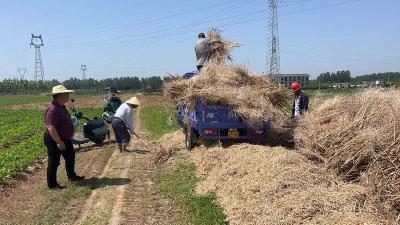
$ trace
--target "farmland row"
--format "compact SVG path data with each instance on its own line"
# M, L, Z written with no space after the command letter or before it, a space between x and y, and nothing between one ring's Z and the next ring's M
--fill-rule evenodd
M17 144L11 147L4 151L0 151L0 183L10 178L15 176L18 172L26 170L30 166L36 163L38 163L45 153L45 149L43 145L42 134L37 134L28 140Z
M4 149L6 147L19 142L24 141L24 139L29 139L31 136L40 131L43 130L42 120L42 116L43 112L40 110L0 110L1 115L0 124L1 128L0 145L0 149Z
M25 104L40 103L45 103L50 101L52 97L49 95L21 95L17 96L4 96L0 97L0 107L4 106L19 105ZM76 99L78 99L86 97L95 95L98 96L102 94L84 93L76 93L72 96Z
M43 123L43 110L29 109L20 110L0 109L0 125L1 129L0 142L0 183L1 183L10 178L14 177L19 173L26 170L30 166L39 162L44 158L46 151L42 138L44 126ZM89 108L83 110L84 115L90 118L95 116L100 117L102 112L101 108Z

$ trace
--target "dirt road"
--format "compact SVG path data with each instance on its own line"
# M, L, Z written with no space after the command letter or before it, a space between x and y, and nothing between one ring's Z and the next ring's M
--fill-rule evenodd
M161 196L158 192L157 185L154 180L155 176L155 168L150 162L149 152L151 151L144 142L149 142L148 135L141 129L139 116L140 110L135 114L136 132L142 136L143 142L135 137L129 148L132 152L120 153L112 144L87 152L77 154L77 160L76 171L86 177L85 181L75 184L67 182L63 161L58 174L59 182L69 187L64 190L48 190L45 183L46 164L23 180L18 182L11 187L2 188L0 192L0 224L168 224L173 218L169 200Z
M135 137L129 148L130 152L121 153L115 150L109 160L102 173L102 177L113 179L119 178L119 185L109 186L99 189L94 190L87 201L79 218L75 222L75 224L145 224L166 224L168 221L164 219L169 217L164 213L168 211L168 200L162 198L158 193L154 181L154 173L155 169L150 162L148 153L151 151L146 144L147 140L147 134L141 130L141 126L139 116L140 110L135 115L136 126L135 127L136 131L144 140L139 140Z

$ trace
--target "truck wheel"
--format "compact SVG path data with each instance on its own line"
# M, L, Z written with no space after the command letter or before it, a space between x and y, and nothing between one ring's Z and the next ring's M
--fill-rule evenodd
M194 147L194 142L193 138L194 140L193 129L190 127L189 126L186 130L185 135L185 143L187 150L191 151Z

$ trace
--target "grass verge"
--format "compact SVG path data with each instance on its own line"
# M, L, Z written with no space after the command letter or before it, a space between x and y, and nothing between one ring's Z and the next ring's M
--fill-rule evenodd
M226 217L223 212L221 207L215 202L215 196L211 194L204 196L195 194L195 189L196 185L199 180L195 173L196 168L193 164L189 163L186 157L181 156L171 165L164 165L159 167L156 172L156 180L159 185L160 190L162 194L169 196L174 199L177 204L182 207L184 214L181 222L184 222L188 224L199 225L205 225L226 224Z
M215 196L211 194L204 196L196 194L195 189L199 180L195 173L196 170L195 165L191 164L185 156L179 156L174 160L173 164L166 164L158 166L156 172L156 181L160 191L163 195L171 197L177 205L177 208L181 209L183 212L176 224L210 225L221 224L225 224L226 217L223 212L222 208L217 204ZM173 107L151 106L147 106L142 109L140 115L145 127L150 133L152 137L157 138L165 134L179 129L179 127L174 120L170 121L170 116L173 115Z
M149 131L153 138L158 138L167 133L175 131L180 128L175 121L173 115L173 107L153 106L147 106L142 109L140 115L143 122L144 120L144 126L148 132Z

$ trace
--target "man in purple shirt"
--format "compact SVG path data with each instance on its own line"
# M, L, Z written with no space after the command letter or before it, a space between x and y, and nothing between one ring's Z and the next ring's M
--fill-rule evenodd
M82 180L84 177L76 175L74 167L75 167L75 154L71 139L74 134L74 129L70 115L67 110L65 104L69 101L70 93L75 91L67 90L63 85L59 85L52 88L53 101L48 104L44 117L46 128L44 135L44 143L48 150L47 184L50 189L62 189L66 187L57 184L57 169L60 164L60 156L62 155L65 160L65 165L68 178L71 181L75 181Z

